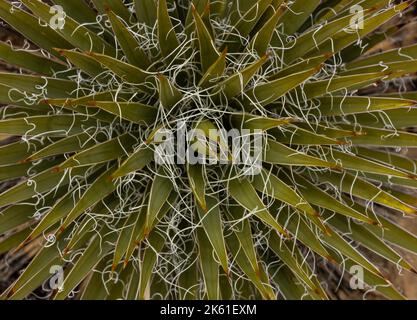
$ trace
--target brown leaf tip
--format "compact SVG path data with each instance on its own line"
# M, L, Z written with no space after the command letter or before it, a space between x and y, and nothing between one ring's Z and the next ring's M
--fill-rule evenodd
M89 101L85 103L88 107L89 106L96 107L97 105L97 101L91 100L93 101Z
M59 173L61 170L62 169L58 166L57 166L53 168L52 168L51 172L55 173Z
M196 14L196 8L194 4L195 3L191 3L191 9L193 14Z

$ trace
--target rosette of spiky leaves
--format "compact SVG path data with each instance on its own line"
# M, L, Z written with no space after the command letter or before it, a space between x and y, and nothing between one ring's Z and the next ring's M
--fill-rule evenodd
M3 298L16 299L24 298L51 277L51 270L64 269L63 285L52 292L56 300L70 296L88 299L201 298L327 299L326 293L316 273L315 262L321 259L350 271L362 267L365 284L391 299L403 298L360 248L365 248L403 269L413 271L412 267L392 245L417 253L417 239L381 213L383 207L411 216L416 214L416 199L401 188L417 188L416 161L394 153L397 148L417 147L417 135L407 132L406 128L417 125L416 93L367 96L362 89L376 84L388 85L417 71L417 45L371 55L362 53L398 30L395 24L385 24L408 9L410 2L394 5L384 0L318 1L246 0L242 1L204 0L185 1L161 0L51 1L65 10L64 25L61 29L59 8L37 0L0 1L0 19L29 40L33 48L20 49L0 42L0 58L18 70L14 73L0 72L0 101L3 105L0 133L19 138L0 147L0 180L16 183L0 195L0 253L14 252L28 246L37 253L15 283L3 293ZM264 139L261 171L250 175L229 155L224 162L210 165L167 161L155 137L163 130L190 132L197 128L205 135L210 129L262 131ZM192 152L200 157L208 153L215 158L220 156L212 145L230 146L227 141L197 138L193 140ZM353 4L363 7L363 20L352 12Z

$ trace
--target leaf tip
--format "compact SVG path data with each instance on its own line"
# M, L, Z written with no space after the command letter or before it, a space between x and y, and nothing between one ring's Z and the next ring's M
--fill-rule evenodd
M62 169L58 166L56 166L52 168L51 172L54 173L59 173L61 170Z

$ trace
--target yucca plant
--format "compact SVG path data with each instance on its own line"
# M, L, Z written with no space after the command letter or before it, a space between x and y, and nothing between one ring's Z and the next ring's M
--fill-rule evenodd
M368 50L398 30L397 23L413 2L394 3L386 0L294 0L234 0L140 0L0 1L0 19L29 40L30 45L20 49L0 42L0 59L20 71L13 73L0 72L1 133L19 139L0 147L0 180L16 182L0 195L0 253L16 254L29 247L34 257L17 279L1 296L5 299L23 299L38 288L51 289L51 298L112 299L326 299L326 278L317 277L317 261L339 266L347 272L363 271L357 282L392 299L404 299L371 257L379 256L404 270L416 272L395 248L402 248L417 254L417 238L396 224L395 211L409 217L416 214L417 199L405 190L417 189L417 161L398 154L398 148L417 148L417 136L406 129L417 124L417 92L366 94L375 83L390 90L398 83L406 83L417 69L417 45L369 55ZM236 161L228 136L210 139L209 130L246 132L247 138L262 137L261 166L249 166ZM178 158L179 141L173 142L173 155L160 148L173 140L161 140L161 132L182 132L193 134L186 158ZM51 288L48 282L57 266L63 268L63 283ZM196 159L225 159L212 163L190 162L190 154ZM60 16L56 5L60 5L66 16ZM353 6L364 11L351 11Z

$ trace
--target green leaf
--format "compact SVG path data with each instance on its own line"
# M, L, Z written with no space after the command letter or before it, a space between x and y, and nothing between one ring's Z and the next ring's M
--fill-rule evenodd
M414 270L412 266L400 255L388 246L381 240L363 226L355 223L349 223L348 219L340 216L333 216L331 219L327 220L330 224L336 228L344 234L350 238L360 243L367 248L373 252L378 254L384 258L404 268L409 271ZM331 215L327 215L328 217Z
M140 281L138 291L137 299L141 299L141 300L145 299L145 291L152 276L153 269L157 261L157 256L162 249L165 243L165 235L164 235L156 230L151 233L148 240L149 244L145 251L141 265Z
M80 96L76 98L49 99L47 100L50 104L60 106L65 108L67 106L76 107L85 103L93 101L110 101L119 100L119 99L123 101L130 100L133 94L119 92L115 90L111 90L107 91L94 93L88 95Z
M286 35L292 35L295 33L303 26L304 22L308 20L311 14L313 14L314 10L319 6L322 1L318 0L313 0L308 2L301 0L295 0L292 4L280 21L280 24L283 24L283 29Z
M245 210L243 207L236 205L232 205L227 207L226 211L229 223L231 224L231 228L235 234L243 251L244 251L245 255L256 274L260 274L259 267L259 263L257 255L255 250L255 246L253 242L253 236L249 219L245 215Z
M394 148L403 147L417 147L417 135L415 134L397 130L380 129L364 126L360 128L361 130L360 134L353 137L349 137L347 140L351 142L353 145L364 146L375 146L396 147ZM355 126L344 124L338 124L338 126L342 128L347 130L351 130L355 129Z
M330 145L341 145L346 143L341 140L337 140L326 136L321 134L314 133L312 129L310 128L306 130L296 126L291 125L284 128L284 130L279 129L271 130L267 133L271 134L277 142L291 146L289 147L300 145L315 145L319 146ZM297 124L295 120L291 121Z
M96 119L106 123L111 123L115 120L115 116L105 111L98 108L92 107L86 107L81 104L86 104L92 100L96 98L110 99L113 92L106 92L100 94L87 96L75 99L63 98L65 99L46 99L41 102L47 103L51 106L58 106L64 109L72 111L78 114L82 114L86 115L90 118Z
M275 300L276 298L275 294L268 282L265 278L268 278L261 264L255 269L251 265L245 253L241 248L240 243L235 233L229 233L231 234L226 238L228 247L232 254L236 263L249 279L251 283L254 284L261 294L263 299Z
M30 232L31 231L30 227L27 227L10 235L6 237L2 237L0 241L0 254L4 254L17 247L27 236Z
M197 207L198 216L201 223L211 245L215 252L222 267L226 274L229 274L228 260L223 233L224 228L221 217L220 204L219 199L211 196L207 196L206 199L207 205L207 209L203 210L201 207ZM217 262L216 264L218 269Z
M89 208L95 204L103 199L117 188L117 184L111 181L110 177L114 170L114 166L113 166L102 174L100 177L95 180L83 194L71 211L66 217L60 228L60 232L65 229L76 219L81 215Z
M269 45L278 23L278 22L283 15L286 10L286 4L282 4L266 22L262 24L262 26L252 39L248 46L248 47L256 52L260 57L266 54Z
M16 281L11 287L7 297L11 300L21 300L31 293L43 283L47 279L51 276L50 269L53 266L59 266L63 265L59 250L63 250L65 243L64 241L58 242L56 246L42 246L36 255L25 269ZM67 232L64 236L68 236Z
M304 92L307 98L310 99L323 96L332 92L341 91L348 91L353 90L364 87L378 81L386 76L386 74L382 72L376 72L378 73L361 74L357 74L345 76L340 76L326 80L321 80L308 83L304 86Z
M198 247L201 268L204 280L205 287L207 292L207 298L210 300L217 300L220 298L219 277L219 266L213 256L213 247L206 234L201 228L197 229Z
M284 236L288 238L288 233L276 220L271 214L266 207L257 194L255 189L250 183L247 179L239 179L236 178L228 180L227 189L231 197L235 200L243 207L258 218Z
M132 230L131 236L131 240L128 247L125 257L125 265L132 255L135 249L147 236L145 232L146 230L147 207L148 201L148 189L145 192L146 197L143 198L142 206L140 210L139 215ZM159 212L152 226L152 230L159 222L172 208L175 204L177 198L177 194L172 191L168 198Z
M2 119L7 120L5 119L10 119L22 117L29 117L43 115L45 114L45 110L42 110L43 108L32 107L28 106L29 107L23 106L25 107L17 106L7 106L0 111L0 115Z
M183 95L179 90L168 78L161 74L159 75L158 76L159 84L159 88L160 102L163 107L169 110L173 108L183 97Z
M381 292L385 296L391 299L396 300L403 300L406 298L396 290L391 283L390 283L384 278L371 272L366 269L363 269L364 273L364 283L372 287L370 288L375 288L376 291ZM345 264L345 269L349 271L353 266L357 266L357 262L353 261L350 259L341 259L340 255L336 251L332 251L332 255L339 265ZM355 272L351 274L355 277Z
M399 129L404 128L413 127L417 125L417 109L414 105L412 108L401 108L393 109L385 111L378 111L360 114L356 115L346 116L345 117L349 122L356 123L356 122L360 125L378 128L395 128ZM340 121L338 118L334 120L338 122Z
M131 13L129 12L128 8L125 3L121 0L92 0L92 2L100 14L105 14L109 12L110 10L112 11L126 22L129 22L131 17Z
M74 95L75 90L77 90L77 83L71 81L45 77L29 75L18 74L8 73L0 73L0 83L16 90L26 91L30 93L42 94L46 95L50 98L57 98L70 97Z
M322 234L322 241L326 243L333 248L339 252L343 255L350 258L364 268L377 275L381 276L379 269L366 258L357 250L337 233L333 231L331 235Z
M194 165L189 165L187 168L187 173L189 181L190 186L193 193L196 201L201 208L205 211L207 211L206 197L205 193L206 183L204 176L203 169L204 167L198 164Z
M89 131L77 134L61 139L46 146L33 153L28 153L28 157L25 158L25 161L35 161L40 159L62 154L74 152L87 149L93 146L98 142L103 142L105 138L105 134L98 134L94 135L94 131L90 130Z
M326 137L336 139L334 138L352 137L362 134L355 128L351 130L344 130L340 128L330 127L328 124L324 123L316 123L313 125L312 123L300 122L295 122L294 124L298 127L308 131L314 131L316 134L326 136Z
M328 232L327 227L323 223L318 212L311 207L307 202L292 189L277 177L267 171L263 171L258 175L254 177L252 184L258 191L288 204L293 207L299 212L307 214L308 219L312 221L316 225L324 232Z
M194 19L197 32L198 41L199 45L200 57L200 61L202 66L202 70L205 74L208 70L216 61L220 55L215 46L212 38L202 19L194 5L192 3L192 12Z
M108 11L107 14L116 38L126 57L129 63L142 69L143 70L147 70L151 64L150 60L143 50L138 42L126 27L112 11Z
M291 187L286 183L270 172L269 172L264 169L261 173L253 177L252 185L260 192L264 192L270 196L271 196L294 207L297 210L308 214L314 216L319 216L318 212L305 200Z
M256 24L270 4L271 4L272 0L259 0L257 1L246 1L251 4L251 7L243 13L243 12L239 13L239 20L236 22L235 27L239 33L242 38L248 36ZM238 5L241 9L242 4L239 3Z
M42 148L43 146L42 144L36 141L29 140L28 142L20 141L4 145L5 146L0 146L0 154L2 155L0 158L0 166L15 164L24 161L31 153L36 151L38 148ZM49 143L47 142L44 144L46 145Z
M209 0L207 0L207 3L201 15L201 18L210 35L212 39L215 39L215 32L212 23L212 16L211 11L212 13L211 7L212 7ZM204 1L206 0L202 0ZM219 0L221 1L223 0Z
M30 104L24 101L25 95L21 92L17 91L11 87L8 86L3 84L0 84L0 103L5 105L10 104L25 106L30 105Z
M385 41L389 37L393 37L401 29L400 26L393 25L384 30L384 33L375 32L370 34L363 38L361 46L353 45L349 46L341 51L340 54L342 60L346 62L346 65L362 56L363 51L364 50L360 47L363 46L367 48L371 48L375 47Z
M39 163L34 165L30 163L21 163L13 165L4 166L0 166L0 180L1 182L13 179L16 179L35 174L51 168L59 163L62 159L55 159L48 161L43 161Z
M351 154L335 150L329 150L329 160L332 161L331 159L339 164L343 169L347 169L354 170L360 172L364 172L380 174L384 175L389 176L399 177L409 179L417 179L417 175L410 173L400 171L394 168L389 167L370 160L359 157L355 154Z
M340 0L342 1L336 0L338 1L332 1L330 8L327 3L322 4L317 10L321 11L316 18L316 21L322 23L326 20L330 19L330 20L348 15L353 4L357 4L361 5L364 9L368 9L373 8L374 10L369 12L372 13L376 10L388 5L390 0Z
M324 208L328 209L345 216L353 218L366 223L373 224L377 224L377 222L360 212L352 208L339 199L337 199L315 185L308 180L301 176L295 173L291 172L291 176L294 180L297 186L297 190L304 198L308 203ZM283 181L289 182L288 178Z
M332 53L325 53L327 54L320 55L316 57L308 58L304 59L299 62L295 63L283 68L273 75L267 79L271 81L279 79L284 78L291 75L309 70L313 68L318 68L327 60L332 56Z
M265 153L264 161L268 163L295 166L321 167L334 168L339 167L334 163L330 162L299 152L280 143L274 141L268 140L268 147Z
M147 211L146 220L145 235L148 235L152 229L154 222L162 208L167 199L174 187L172 182L169 178L165 176L165 172L163 168L164 167L160 167L152 183Z
M336 172L328 173L322 172L317 175L317 179L322 182L326 182L331 184L344 192L358 197L365 200L374 202L400 211L404 213L413 214L417 213L416 209L407 205L395 197L383 191L379 188L368 182L367 182L359 177L354 176L348 173L334 173Z
M395 62L390 63L382 64L384 65L379 64L368 66L361 67L342 72L339 74L344 76L349 75L361 73L366 73L383 72L388 73L386 80L390 80L403 75L410 74L417 72L417 60L409 60L405 61Z
M135 275L136 272L137 274L137 270L135 270L136 266L133 266L133 263L129 263L125 269L121 270L118 274L118 278L114 283L113 282L108 295L106 298L108 300L122 300L120 299L128 300L126 296L129 283L129 282L134 274L137 281L138 279L139 274Z
M215 86L212 91L214 93L220 93L225 96L226 99L229 100L233 98L243 92L246 86L259 69L267 62L269 56L264 56L258 60L244 69L230 76L225 80Z
M104 283L103 274L107 267L107 263L106 259L102 259L87 278L86 278L84 287L80 295L80 299L85 300L105 300L108 296L109 289L112 287L113 283Z
M26 50L20 50L20 48L15 48L4 42L0 42L0 59L6 62L7 64L17 66L36 73L48 76L53 76L55 72L61 72L65 70L66 66L60 63L51 60L44 57L40 55L25 51Z
M11 207L5 209L0 212L0 234L3 234L33 219L33 212L34 204L17 204Z
M198 84L198 86L205 89L216 83L216 79L222 76L226 67L227 48L223 50L223 51L217 59L208 69Z
M189 5L185 19L185 28L187 31L192 24L193 24L193 10L195 9L198 13L199 15L203 15L207 10L211 10L212 2L211 4L209 0L192 0Z
M160 49L163 57L172 60L176 53L177 49L180 45L175 32L167 7L167 0L158 0L157 15L158 33L158 37Z
M0 132L5 134L29 136L40 136L61 137L79 133L84 131L97 124L91 119L86 119L86 117L81 115L64 115L43 116L37 116L25 118L21 118L4 120L0 120Z
M59 28L55 30L67 41L77 48L83 51L88 51L103 52L112 56L116 50L95 33L77 22L70 17L65 17L65 23L62 29ZM54 16L53 11L50 6L40 1L32 0L22 0L22 3L43 21L49 23ZM62 44L55 47L63 48Z
M405 61L413 59L417 59L417 46L415 43L414 45L397 48L363 57L362 57L345 65L347 70L363 67L380 64L381 63L388 63L401 61Z
M125 102L103 101L91 101L84 103L88 106L92 106L106 111L123 119L133 122L143 124L151 124L155 121L157 114L157 109L151 106L147 105L137 102Z
M338 32L349 26L354 15L351 15L332 21L324 25L319 28L314 28L305 33L293 40L288 43L287 46L288 50L285 51L284 62L288 64L294 61L298 58L302 57L318 45L319 45L326 40L331 38Z
M288 266L291 271L309 288L313 295L317 295L322 298L326 299L326 295L322 288L318 287L303 270L300 263L285 242L280 241L279 237L275 234L271 233L268 239L268 245L284 264Z
M380 11L380 13L366 17L368 12L372 12L377 10L379 6L378 5L369 9L365 9L364 12L365 19L363 21L363 27L355 29L354 26L348 25L352 32L347 32L344 30L339 31L332 37L328 39L317 47L316 45L311 51L310 55L316 56L317 54L330 51L338 52L356 42L358 38L363 38L368 34L375 30L383 24L390 20L411 5L410 1L395 6L391 6L389 9Z
M90 76L90 77L95 78L104 73L105 69L95 60L90 56L86 54L75 51L60 49L57 48L56 50L61 55L68 59L70 62Z
M90 148L77 153L55 168L59 171L74 167L97 164L98 163L105 163L123 156L127 156L129 151L133 150L133 145L137 143L137 138L134 137L132 133L128 133L121 135L114 139L95 145Z
M257 116L247 113L235 113L230 116L235 127L244 129L253 130L260 130L265 131L274 128L283 126L290 123L294 120L290 118L274 118Z
M142 85L147 82L153 82L153 74L149 72L143 70L130 64L109 56L92 52L87 52L90 56L110 70L124 81L134 84ZM146 90L146 87L143 88Z
M244 105L253 107L269 105L277 100L282 96L302 83L307 80L313 75L318 72L321 67L315 68L304 71L262 84L257 85L250 89L245 92L246 95Z
M288 267L284 265L280 265L271 269L271 274L274 280L278 285L279 292L282 294L285 299L290 300L310 300L313 298L307 294L305 286L301 283L295 275Z
M402 108L408 108L417 104L417 101L411 100L393 98L375 97L367 97L353 96L349 97L337 96L328 96L316 99L319 101L319 111L322 116L334 116L354 114L363 113L367 113L371 111L378 111Z
M374 161L378 161L384 164L393 166L397 168L414 173L416 173L417 169L417 161L413 159L391 151L387 149L388 150L376 150L360 147L356 147L354 150L355 153L361 156L369 159Z
M256 5L257 1L255 0L249 0L247 1L243 1L240 3L236 1L234 1L230 4L227 6L225 14L229 16L231 24L235 26L241 17L243 17L252 7Z
M403 228L399 225L381 216L377 216L378 221L385 227L383 228L378 226L370 225L365 225L364 227L371 231L374 234L381 239L400 248L403 248L413 253L417 254L417 237L413 234ZM367 210L369 214L376 216L374 213L370 212L372 210ZM363 211L367 209L362 207ZM360 207L362 206L356 205Z
M145 23L148 26L153 28L157 20L157 6L155 2L155 0L134 0L136 16L139 22Z
M39 19L25 11L17 8L7 1L0 1L0 18L7 23L17 31L32 41L37 45L52 54L57 56L57 53L52 49L57 47L69 49L73 46L69 43L51 28L42 27L39 23Z
M76 20L80 23L94 23L96 20L96 14L92 8L83 0L73 0L69 1L65 0L54 0L53 2L63 7L65 13L69 16Z
M47 170L34 176L30 178L26 181L24 181L9 189L0 194L0 207L10 204L19 202L30 198L35 195L50 191L66 185L69 183L70 178L67 172L60 172L60 173L49 170ZM77 168L71 171L71 175L76 176L85 174L88 168Z
M142 170L146 166L153 160L154 156L153 151L145 146L140 146L128 157L112 175L112 179L122 177L128 174L133 172Z
M76 204L79 199L79 197L76 193L70 192L56 202L51 209L45 215L28 236L25 240L26 243L36 238L42 234L46 230L54 225L69 214Z
M128 288L126 296L126 300L134 300L136 297L139 284L140 276L140 272L138 267L132 267L130 272L131 276L130 280L128 284ZM130 264L133 266L137 264Z
M65 277L64 282L62 285L63 289L56 294L54 298L56 300L64 300L68 295L93 269L107 254L111 249L113 245L112 244L116 239L116 233L107 227L103 227L100 231L88 246Z
M180 275L178 281L179 289L179 293L181 300L197 300L199 297L199 289L198 291L200 280L198 272L198 259L195 251L190 245L188 252L192 252L192 254L188 261L186 265L187 267Z
M143 208L137 212L131 213L127 218L122 228L119 233L113 256L112 270L115 271L117 267L121 260L128 250L131 243L137 239L133 239L133 235L136 227L140 220L140 215L144 215ZM128 261L130 257L126 257L124 265L126 266ZM144 222L143 227L144 229Z
M43 248L36 256L22 274L17 281L11 288L9 299L12 300L22 300L39 287L46 280L51 276L51 268L54 266L60 266L62 263L61 257L59 256L59 252L56 247L53 246L49 248Z
M286 207L288 208L283 207L281 201L275 201L271 207L271 211L277 212L277 219L280 224L285 225L286 229L291 233L296 236L297 240L298 240L305 245L321 256L331 261L330 253L324 248L315 231L306 222L303 216L293 212L293 209ZM282 212L285 209L289 212ZM290 209L291 211L287 210Z
M89 210L89 215L84 215L76 225L75 223L73 228L67 228L70 230L72 229L72 236L67 243L63 251L63 255L66 256L74 252L80 248L85 246L85 244L90 242L93 236L94 237L104 224L104 221L98 221L94 217L95 215L106 216L112 215L119 204L119 200L111 195L110 195L104 199L100 201ZM120 227L122 226L123 218L118 226ZM94 176L94 181L96 178Z

